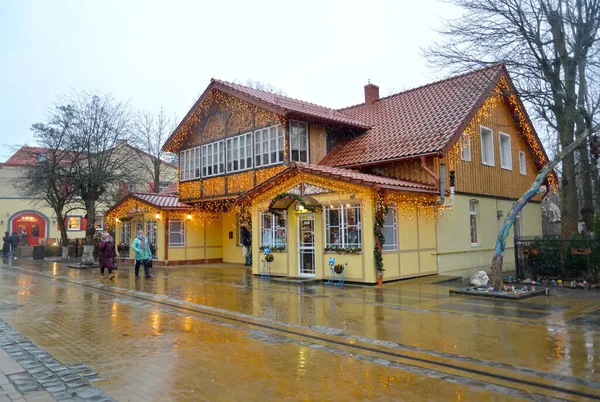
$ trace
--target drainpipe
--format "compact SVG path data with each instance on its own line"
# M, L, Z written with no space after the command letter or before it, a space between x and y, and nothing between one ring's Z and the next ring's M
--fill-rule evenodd
M437 203L443 208L448 208L453 207L454 203L454 198L455 190L454 186L455 182L455 172L450 170L450 202L446 204L445 189L445 164L440 164L440 199Z

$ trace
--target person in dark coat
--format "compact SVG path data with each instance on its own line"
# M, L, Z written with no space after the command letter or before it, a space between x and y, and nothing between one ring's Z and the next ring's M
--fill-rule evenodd
M112 238L108 232L103 233L99 247L99 261L101 273L101 278L104 279L104 272L107 267L109 275L109 279L112 280L115 278L115 274L113 272L113 267L115 262L116 256L115 244Z
M19 245L20 241L20 237L16 231L13 231L12 235L10 237L10 248L12 257L16 259L16 250Z
M3 246L2 248L3 258L8 258L10 249L10 237L9 232L5 232L5 234L2 240L3 240Z

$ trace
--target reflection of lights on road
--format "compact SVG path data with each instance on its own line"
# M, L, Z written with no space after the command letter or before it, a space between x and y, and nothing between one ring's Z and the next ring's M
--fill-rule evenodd
M154 312L153 314L152 312L152 324L153 330L157 333L159 332L160 326L160 315L158 312Z
M192 317L188 316L186 316L184 320L184 322L183 327L185 331L191 331L192 327Z
M111 308L111 317L116 319L118 316L118 305L116 301L114 301Z
M304 348L300 348L298 353L297 370L297 374L302 374L302 375L306 373L306 366L307 354L305 349Z

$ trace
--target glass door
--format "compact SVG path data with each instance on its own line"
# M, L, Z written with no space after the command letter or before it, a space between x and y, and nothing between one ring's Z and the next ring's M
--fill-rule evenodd
M314 215L298 215L299 237L298 246L299 276L315 276L315 228Z

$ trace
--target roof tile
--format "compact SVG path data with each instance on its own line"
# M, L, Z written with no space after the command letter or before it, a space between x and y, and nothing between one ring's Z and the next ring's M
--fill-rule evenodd
M159 208L170 209L187 209L191 208L189 205L179 202L179 198L176 194L170 195L159 194L151 193L153 194L143 193L131 193L132 196L144 202Z

